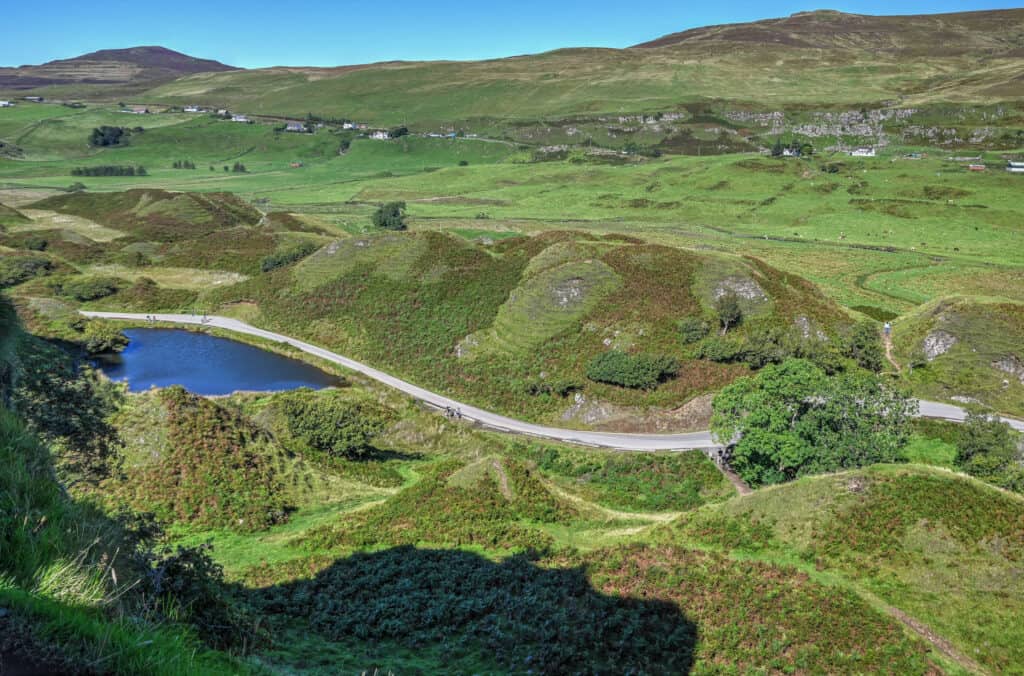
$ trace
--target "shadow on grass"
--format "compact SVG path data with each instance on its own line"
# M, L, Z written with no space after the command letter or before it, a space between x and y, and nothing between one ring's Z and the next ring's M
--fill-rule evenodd
M520 554L497 563L471 552L401 547L370 553L358 553L339 559L313 577L251 591L251 602L263 613L305 620L325 640L396 645L437 655L450 668L465 664L509 672L560 673L689 673L697 641L697 628L675 604L659 600L609 596L591 587L583 567L549 568L538 566L531 554ZM384 660L388 655L372 655L371 659Z

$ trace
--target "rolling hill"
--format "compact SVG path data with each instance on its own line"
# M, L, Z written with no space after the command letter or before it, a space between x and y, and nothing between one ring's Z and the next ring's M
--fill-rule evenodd
M230 71L236 68L213 60L197 58L159 46L139 46L130 48L102 50L67 59L54 60L40 65L25 65L14 68L0 68L0 90L32 90L62 85L91 85L102 86L114 91L124 92L132 89L139 90L197 73ZM97 87L96 92L105 91Z
M145 95L154 102L222 105L262 114L347 116L377 124L436 125L445 122L623 115L683 110L686 106L717 101L764 110L796 105L853 106L899 100L908 105L955 101L979 103L1019 100L1024 94L1021 9L941 15L870 17L830 11L803 13L783 19L698 29L671 35L629 49L563 49L541 54L475 62L381 63L356 68L274 68L193 75L156 88Z

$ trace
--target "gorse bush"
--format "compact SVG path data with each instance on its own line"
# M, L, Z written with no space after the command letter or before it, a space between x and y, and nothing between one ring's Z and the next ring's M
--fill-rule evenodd
M59 288L61 295L69 296L77 301L91 301L113 295L121 286L125 285L123 281L114 277L98 276L94 277L86 276L80 276L63 281Z
M113 126L104 125L93 129L89 137L89 145L95 147L103 147L123 144L127 140L126 135L130 133L125 128Z
M53 262L48 258L42 256L30 255L18 256L6 254L0 258L0 288L14 286L38 276L49 274L54 268Z
M630 388L645 389L653 388L677 372L680 364L671 356L642 354L631 355L615 349L601 354L592 359L587 366L586 376L594 381L608 383Z

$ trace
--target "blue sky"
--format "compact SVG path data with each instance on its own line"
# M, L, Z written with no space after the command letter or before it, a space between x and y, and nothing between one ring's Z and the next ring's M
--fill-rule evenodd
M386 3L330 1L239 0L103 0L40 0L8 3L2 13L4 27L0 48L0 65L19 65L69 57L99 49L154 44L244 67L279 65L341 65L385 60L466 59L492 58L572 46L623 47L687 28L781 16L818 7L792 2L755 2L751 0L719 0L715 2L672 2L667 0L566 2L555 0L518 0L514 2L481 2L392 0ZM823 6L832 9L865 14L912 14L1015 7L1015 2L964 0L915 0L895 3L879 0L848 0Z

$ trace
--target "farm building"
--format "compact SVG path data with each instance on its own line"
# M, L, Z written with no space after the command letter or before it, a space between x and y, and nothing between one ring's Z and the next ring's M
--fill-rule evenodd
M386 140L390 139L390 133L385 130L378 130L370 133L370 138L380 140Z
M350 122L344 122L342 126L344 130L350 130L355 128L356 126L354 123Z
M45 98L38 96L26 96L22 98L27 101L37 102L42 102Z
M149 109L145 106L131 105L124 108L121 112L125 113L134 114L148 114L150 113Z
M200 107L194 105L184 106L184 112L189 113L198 113L203 111Z
M1024 161L1008 161L1006 168L1007 171L1013 173L1024 173Z
M875 148L871 147L860 147L862 148L857 148L851 151L850 155L854 157L876 157L876 152Z
M11 107L13 104L9 101L4 100L0 101L0 107Z
M306 130L304 123L295 121L290 121L286 123L286 131L291 132L305 132Z
M987 170L987 166L983 164L968 164L968 170L971 171L982 172Z
M240 114L236 114L231 116L231 121L236 122L246 123L251 122L247 116Z

